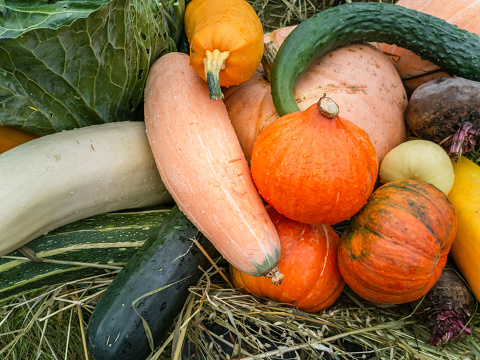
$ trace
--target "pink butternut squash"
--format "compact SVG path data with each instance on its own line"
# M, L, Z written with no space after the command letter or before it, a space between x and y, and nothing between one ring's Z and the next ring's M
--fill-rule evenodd
M230 264L253 276L274 275L275 280L281 279L277 266L280 254L280 242L276 230L254 185L249 168L222 100L210 100L208 86L189 64L189 55L173 52L165 55L155 62L149 73L145 90L145 119L147 135L159 172L167 188L179 207L199 230L207 237Z

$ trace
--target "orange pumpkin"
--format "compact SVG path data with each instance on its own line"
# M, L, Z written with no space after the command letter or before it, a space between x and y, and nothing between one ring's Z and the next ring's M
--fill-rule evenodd
M349 218L361 209L372 192L378 175L378 163L375 150L367 134L355 124L338 116L338 105L331 99L325 96L305 110L288 114L273 122L261 132L254 145L251 162L251 171L254 182L261 196L280 213L296 221L313 224L335 224Z
M271 281L264 277L254 277L230 266L230 272L234 286L243 288L251 294L267 297L285 303L293 303L301 310L312 313L325 309L332 305L340 295L345 284L339 272L336 258L340 238L330 225L308 225L291 220L281 215L269 206L267 210L278 232L281 244L281 255L278 265L280 272L285 275L283 282L277 286L273 285Z
M24 130L10 126L2 125L0 128L0 154L15 147L21 144L39 137L37 135L27 132Z
M446 21L470 32L475 33L480 35L480 0L400 0L395 3L397 5L412 9L438 17ZM429 61L423 60L418 56L412 52L394 45L382 44L378 44L379 49L388 56L402 78L405 87L408 93L412 93L417 87L435 78L449 76L437 66Z
M445 265L450 248L456 234L457 222L454 209L444 193L430 183L414 180L398 180L383 185L374 192L362 210L352 218L349 228L342 235L338 256L340 271L347 284L360 296L369 301L385 304L398 304L417 300L427 293L435 283Z
M379 164L388 151L406 140L408 134L403 115L407 104L407 97L400 77L388 58L371 44L354 44L341 47L318 59L311 65L305 74L300 77L295 86L294 92L296 101L302 111L316 102L325 93L333 97L341 109L341 116L350 120L364 130L369 136L376 150ZM264 67L260 66L248 81L224 90L224 102L246 158L250 162L253 145L260 132L273 121L279 118L274 106L270 91L270 82L265 78ZM264 43L272 41L278 46L282 44L287 35L293 30L294 26L278 29L264 36ZM264 59L267 63L266 68L271 65L272 59Z

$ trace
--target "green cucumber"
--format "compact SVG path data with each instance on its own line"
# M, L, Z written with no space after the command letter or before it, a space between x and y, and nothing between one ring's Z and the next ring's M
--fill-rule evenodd
M169 213L170 209L158 207L108 213L92 216L60 227L29 242L27 247L36 253L37 261L29 261L23 254L16 250L0 258L0 301L16 296L44 288L110 272L125 265L148 239L155 237L165 216Z
M299 111L293 92L295 83L313 61L338 47L355 42L380 42L394 44L412 51L425 60L431 61L449 74L480 82L480 37L451 24L444 20L421 12L396 5L384 3L365 3L359 2L341 5L322 11L299 24L289 35L279 48L273 67L271 87L273 100L276 110L280 116Z
M184 304L189 293L189 287L197 283L202 273L199 266L206 270L210 262L191 239L195 238L211 257L215 252L214 247L197 229L179 209L176 205L163 221L156 237L148 240L120 272L116 276L99 300L88 322L87 331L87 346L90 354L97 360L145 360L167 335ZM152 336L148 338L144 319Z

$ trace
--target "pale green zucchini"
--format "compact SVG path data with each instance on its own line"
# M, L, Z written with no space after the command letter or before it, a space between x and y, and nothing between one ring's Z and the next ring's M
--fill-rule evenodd
M125 265L148 239L156 236L165 217L170 212L170 208L153 208L107 213L86 218L61 227L30 242L27 247L34 251L39 259L45 260L41 262L36 262L29 260L16 250L0 258L0 300L59 284L75 281L91 276L108 273L119 269Z
M145 132L145 124L141 122L117 122L89 126L44 136L20 145L0 155L0 257L38 237L63 225L98 214L125 209L148 207L173 202L160 177Z

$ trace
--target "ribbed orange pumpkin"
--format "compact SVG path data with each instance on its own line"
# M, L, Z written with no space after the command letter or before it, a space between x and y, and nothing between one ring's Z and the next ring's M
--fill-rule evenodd
M435 283L445 265L450 248L456 234L457 224L455 211L445 194L431 184L415 180L398 180L383 185L374 192L362 210L352 218L349 228L342 235L338 256L340 272L350 288L363 298L376 303L389 304L398 304L417 300L427 293Z
M277 286L273 285L271 280L264 277L254 277L242 272L230 265L230 272L234 286L239 287L244 287L249 293L274 299L284 303L292 303L304 311L312 313L328 308L336 301L343 289L345 284L338 270L337 257L338 245L340 241L339 237L332 227L327 225L312 225L300 223L289 219L279 214L270 206L267 210L277 230L281 244L281 256L278 264L279 270L285 277L282 283Z
M403 116L407 103L406 93L399 75L387 57L371 44L357 44L343 46L316 60L300 78L295 85L294 93L296 102L302 111L314 103L326 92L340 106L342 117L347 118L365 131L369 136L376 150L379 164L387 152L407 139L407 129ZM224 102L246 158L249 162L254 142L264 128L279 117L274 107L270 89L270 83L266 78L263 65L257 70L247 82L224 89ZM264 43L272 41L279 47L295 26L291 26L278 29L264 35Z
M251 171L254 182L261 196L280 213L296 221L313 224L335 224L349 218L361 209L372 192L378 175L378 163L375 150L367 134L355 124L338 116L338 108L331 98L323 97L317 103L304 110L288 114L273 122L261 132L253 147L251 163Z
M395 4L397 5L423 12L443 19L452 24L473 33L480 34L480 0L400 0ZM422 59L412 52L394 45L379 44L380 50L390 57L391 60L401 77L408 93L412 93L417 87L435 78L449 76L440 70L437 66L430 62ZM402 19L399 19L400 24Z

